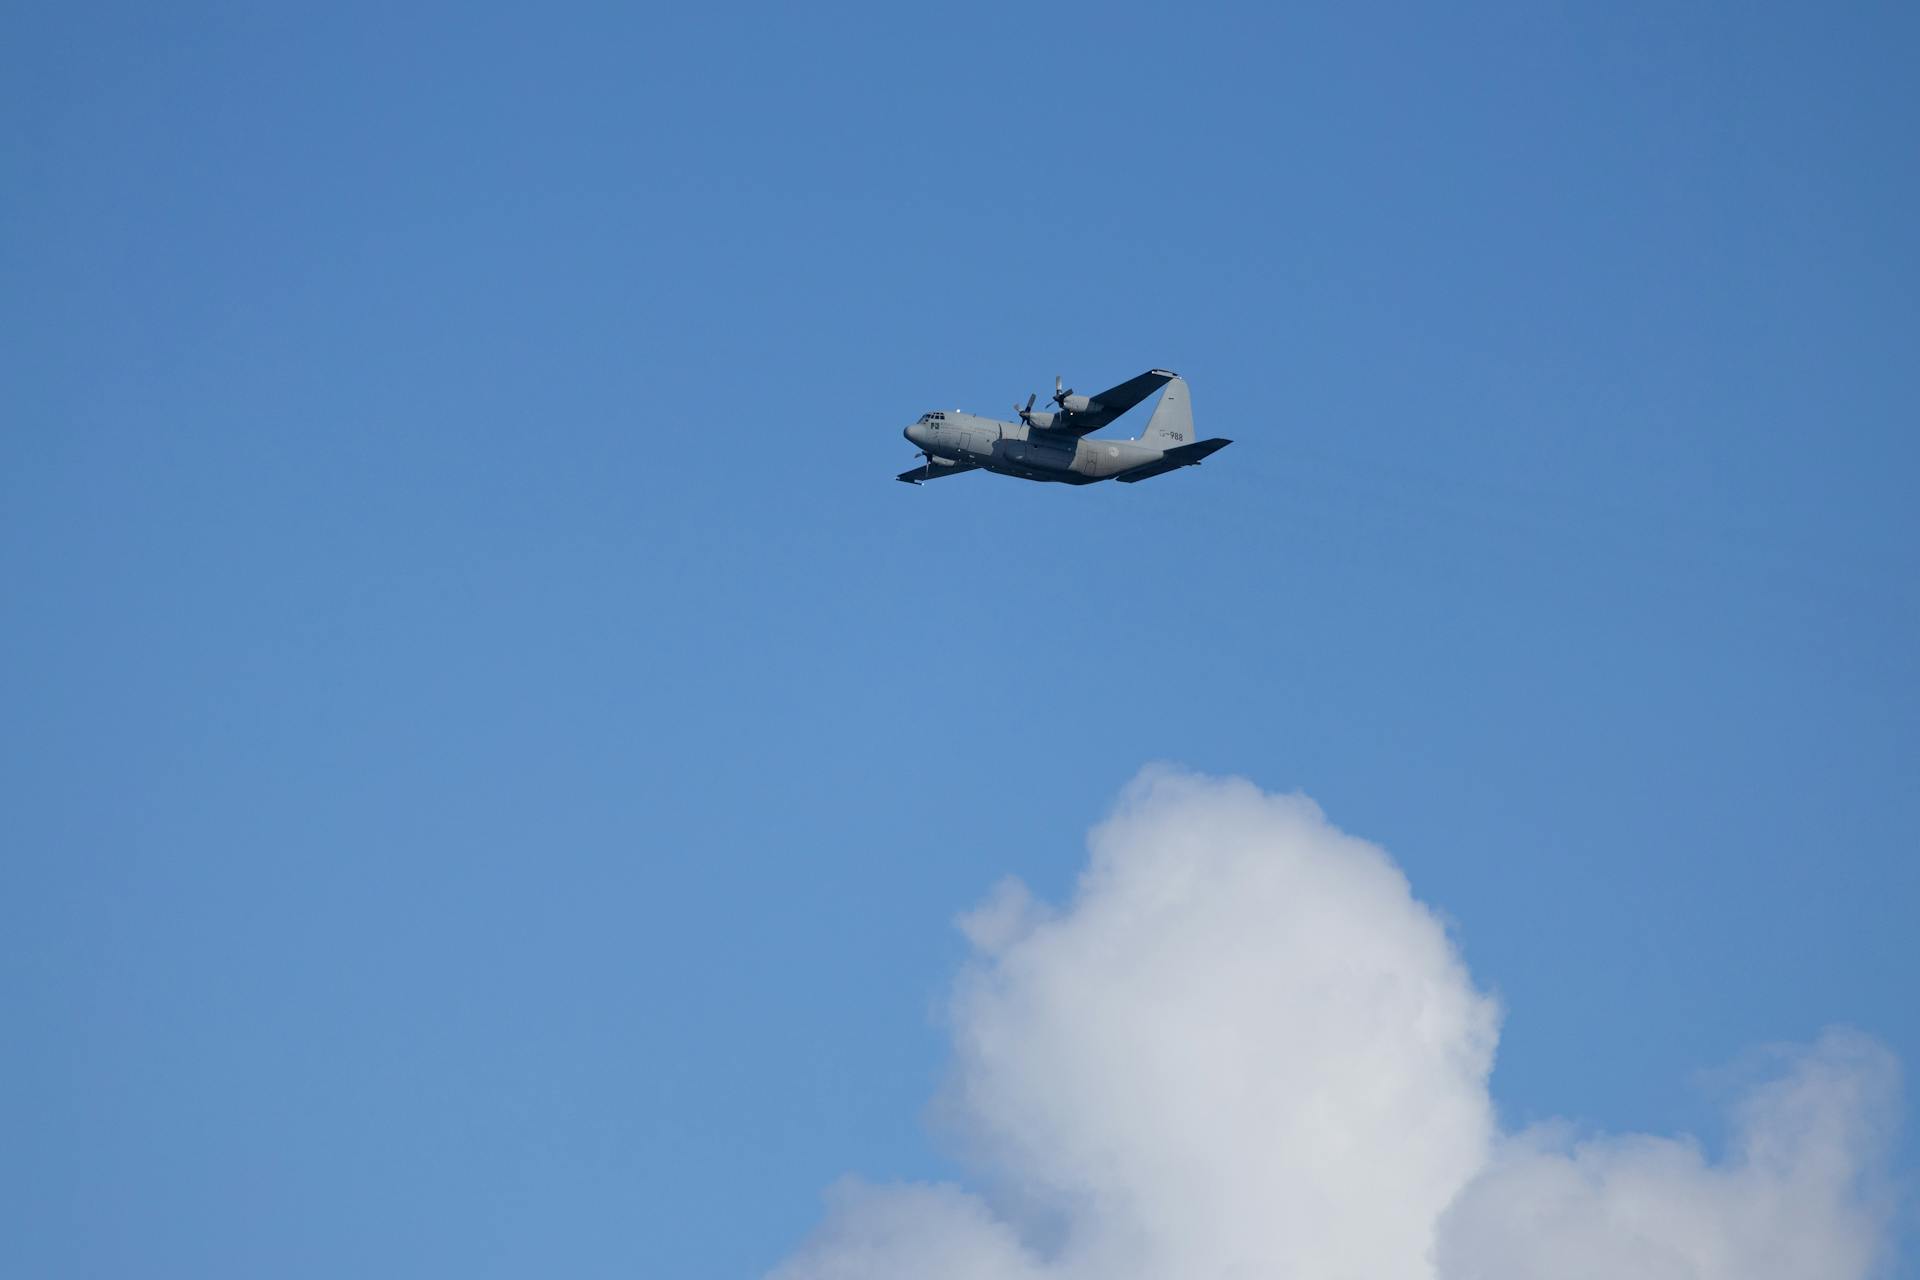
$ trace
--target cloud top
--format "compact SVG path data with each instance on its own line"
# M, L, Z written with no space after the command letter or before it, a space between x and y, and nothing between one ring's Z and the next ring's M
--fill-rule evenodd
M845 1183L830 1192L826 1223L775 1275L778 1280L1005 1280L1304 1277L1380 1280L1497 1280L1537 1275L1842 1280L1870 1275L1885 1233L1876 1177L1898 1081L1890 1056L1867 1038L1835 1034L1801 1054L1744 1104L1737 1149L1719 1165L1688 1143L1647 1137L1573 1141L1551 1129L1501 1136L1487 1089L1500 1022L1496 1004L1475 987L1444 927L1381 849L1336 830L1307 798L1265 794L1250 784L1159 769L1142 774L1090 840L1091 860L1069 905L1050 911L1010 880L960 922L975 950L952 993L953 1070L938 1113L982 1175L982 1190Z

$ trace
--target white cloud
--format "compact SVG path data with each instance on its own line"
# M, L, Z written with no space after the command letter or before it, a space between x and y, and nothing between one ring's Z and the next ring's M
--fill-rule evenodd
M1553 1130L1498 1134L1487 1089L1499 1011L1473 984L1441 923L1382 850L1335 830L1308 799L1264 794L1249 784L1158 770L1143 774L1092 840L1092 860L1070 905L1054 913L1010 881L960 923L976 953L956 984L951 1010L955 1065L939 1114L984 1174L984 1196L951 1187L840 1185L816 1236L775 1272L779 1280L1112 1280L1310 1277L1314 1280L1501 1280L1525 1276L1848 1280L1869 1275L1884 1235L1875 1175L1896 1087L1891 1057L1863 1036L1830 1035L1745 1104L1737 1148L1718 1165L1689 1143L1643 1137L1573 1141Z
M1551 1129L1534 1130L1506 1142L1492 1165L1467 1187L1439 1224L1439 1274L1457 1280L1529 1280L1544 1275L1579 1280L1632 1276L1652 1280L1691 1280L1709 1277L1857 1277L1870 1275L1880 1256L1888 1206L1878 1176L1895 1106L1897 1071L1890 1053L1858 1033L1829 1032L1811 1049L1786 1054L1786 1075L1753 1092L1740 1109L1737 1138L1726 1161L1712 1165L1693 1142L1641 1136L1574 1141Z

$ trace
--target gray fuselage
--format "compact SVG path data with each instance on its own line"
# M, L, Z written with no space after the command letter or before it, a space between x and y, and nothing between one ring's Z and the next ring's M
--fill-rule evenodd
M954 411L935 411L904 429L904 436L916 446L937 457L1028 480L1076 484L1091 483L1160 461L1165 451L1133 440L1097 439Z

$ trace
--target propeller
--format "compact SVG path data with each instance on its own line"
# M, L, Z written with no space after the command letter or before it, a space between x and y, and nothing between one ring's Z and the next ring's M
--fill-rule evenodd
M1063 388L1063 381L1060 375L1056 375L1056 390L1052 399L1064 412L1066 407L1065 402L1067 397L1073 395L1073 390L1069 388Z
M1022 422L1030 426L1032 425L1030 416L1032 408L1037 399L1037 393L1030 394L1029 400L1024 408L1015 403L1016 412Z

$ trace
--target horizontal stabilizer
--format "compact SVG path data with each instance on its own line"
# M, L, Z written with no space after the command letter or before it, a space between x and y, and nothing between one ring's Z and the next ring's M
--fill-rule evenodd
M1230 439L1216 438L1176 447L1165 451L1159 460L1116 476L1121 483L1133 483L1184 467L1196 465L1212 454L1232 443Z

